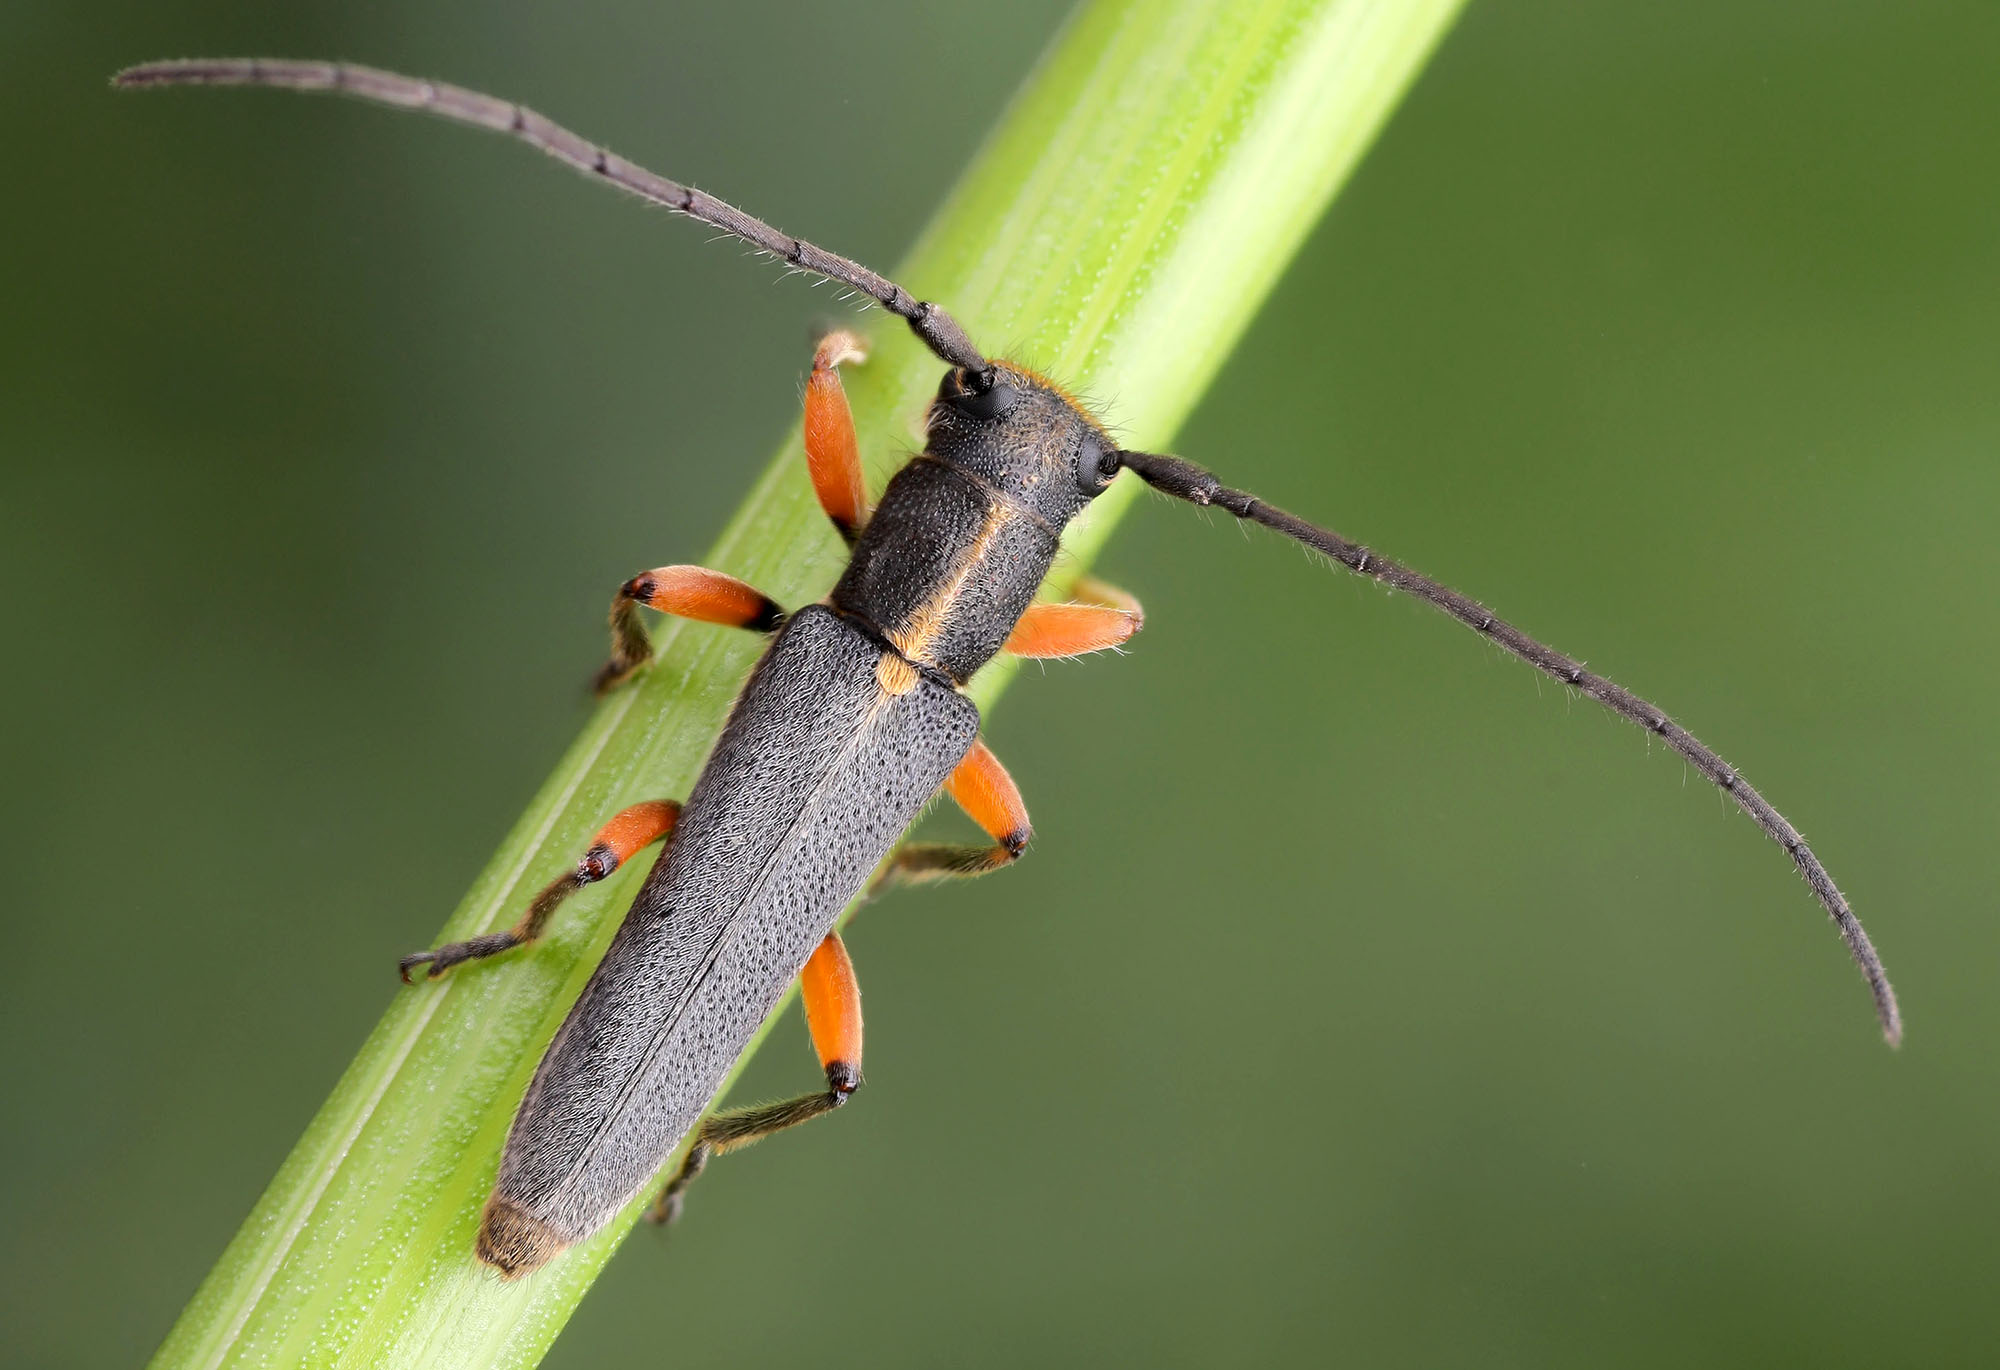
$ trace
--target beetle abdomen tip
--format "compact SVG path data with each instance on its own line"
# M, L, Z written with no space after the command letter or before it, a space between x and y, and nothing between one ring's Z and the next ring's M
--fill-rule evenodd
M514 1279L538 1269L571 1244L547 1222L495 1193L488 1199L477 1240L477 1253L480 1260L494 1267L507 1279Z

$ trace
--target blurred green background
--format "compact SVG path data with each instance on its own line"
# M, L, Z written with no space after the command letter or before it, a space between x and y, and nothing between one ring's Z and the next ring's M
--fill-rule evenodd
M883 903L851 935L869 1002L871 1089L838 1120L714 1168L671 1243L643 1230L613 1262L547 1364L841 1364L1968 1365L1993 1363L2000 926L1984 862L2000 814L1992 518L2000 502L2000 11L1988 4L1474 3L1182 436L1182 451L1453 583L1665 706L1754 778L1807 831L1870 924L1905 1000L1909 1045L1885 1051L1839 943L1779 852L1668 754L1427 611L1165 504L1134 513L1102 565L1150 608L1131 655L1030 670L990 729L1037 818L1033 859L989 882ZM5 909L0 1360L25 1367L135 1364L156 1345L394 991L393 957L428 940L581 720L607 590L638 566L698 558L794 416L806 332L827 299L495 140L342 104L238 95L114 98L108 72L145 57L248 52L346 56L495 89L868 262L896 260L1061 18L1057 0L990 9L887 0L822 7L456 3L27 3L6 19L0 431ZM795 1027L754 1064L746 1094L800 1088L813 1065Z

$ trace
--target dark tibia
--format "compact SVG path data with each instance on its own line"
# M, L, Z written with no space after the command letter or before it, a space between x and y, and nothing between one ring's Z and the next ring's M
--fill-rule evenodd
M539 937L558 906L577 890L607 878L640 849L669 835L677 822L681 807L676 801L650 801L625 808L601 828L576 866L540 891L521 918L512 928L402 957L398 969L404 984L412 983L411 972L420 965L429 965L428 978L436 979L463 962L490 956L527 944Z
M399 975L405 984L412 984L411 972L421 965L428 965L427 977L433 979L439 978L461 963L498 954L524 944L526 939L515 930L511 929L482 936L405 956L398 963Z
M994 840L991 846L906 842L900 846L870 884L870 896L899 884L919 884L944 879L978 876L1001 868L1019 859L1031 839L1032 830L1022 797L1007 771L982 740L977 741L947 779L944 790Z
M1726 762L1653 705L1504 622L1478 602L1329 531L1268 504L1246 492L1224 486L1208 471L1176 457L1125 451L1120 460L1157 490L1194 504L1222 508L1241 519L1265 526L1324 554L1354 572L1428 602L1551 677L1575 689L1658 737L1732 798L1762 830L1785 849L1840 932L1869 986L1883 1033L1892 1046L1900 1042L1902 1027L1895 995L1871 941L1834 882L1796 829Z
M713 1114L704 1119L698 1137L668 1185L661 1192L646 1215L655 1223L672 1224L682 1212L685 1191L712 1157L751 1145L774 1133L802 1124L842 1106L861 1082L857 1068L837 1062L827 1068L828 1090L780 1102Z
M870 897L897 886L925 884L941 880L979 876L1003 868L1016 860L1025 848L1025 842L988 845L906 842L899 847L870 885Z
M746 1146L774 1133L806 1122L840 1107L861 1083L863 1027L859 987L851 961L837 932L828 934L802 970L799 981L808 1029L827 1081L827 1090L778 1103L712 1114L705 1118L681 1166L648 1212L653 1222L672 1223L682 1208L684 1191L713 1156Z

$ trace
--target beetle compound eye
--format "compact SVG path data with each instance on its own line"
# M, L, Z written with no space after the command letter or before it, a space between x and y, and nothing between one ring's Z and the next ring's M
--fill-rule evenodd
M939 397L960 414L979 421L991 421L1000 417L1013 407L1018 398L1018 390L1013 386L1000 382L996 370L989 367L979 371L960 368L947 373L939 388Z
M1093 439L1086 439L1078 449L1076 475L1078 487L1086 494L1097 494L1107 487L1120 469L1121 464L1118 452Z
M998 419L1013 407L1018 397L1018 390L1006 384L989 383L986 388L963 393L954 400L955 407L967 416L983 421L992 421Z

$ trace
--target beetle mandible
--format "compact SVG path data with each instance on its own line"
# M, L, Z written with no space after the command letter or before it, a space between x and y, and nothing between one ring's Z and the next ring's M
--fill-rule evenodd
M606 877L650 844L665 844L605 955L539 1064L515 1118L478 1236L478 1256L510 1278L532 1271L597 1230L645 1188L692 1129L695 1138L651 1212L669 1221L709 1158L839 1108L861 1083L862 1029L858 984L834 923L863 888L981 874L1018 859L1031 836L1025 805L1007 772L978 738L981 717L962 686L997 653L1056 658L1117 646L1142 624L1137 601L1092 581L1078 603L1035 602L1066 524L1127 469L1158 492L1274 530L1377 582L1419 597L1536 668L1661 738L1784 848L1837 927L1867 982L1885 1038L1901 1039L1897 1001L1867 934L1800 833L1734 769L1655 706L1523 633L1466 596L1221 481L1182 458L1122 449L1083 405L1030 369L983 355L951 314L862 265L785 234L715 197L639 168L522 106L454 86L344 63L233 59L150 63L119 74L118 86L243 85L342 93L509 134L592 177L732 235L798 270L846 285L902 319L947 369L925 419L925 444L869 508L838 367L864 355L860 339L842 330L819 342L805 394L805 439L812 485L852 553L828 599L789 612L743 581L702 567L666 567L632 577L613 599L611 658L597 679L612 690L653 658L639 606L771 635L687 800L638 803L608 820L573 871L544 889L512 929L403 957L402 977L423 966L428 976L533 942L565 895ZM719 1112L709 1106L752 1034L796 979L826 1088L783 1103ZM902 835L942 787L992 838L986 847L907 842Z

